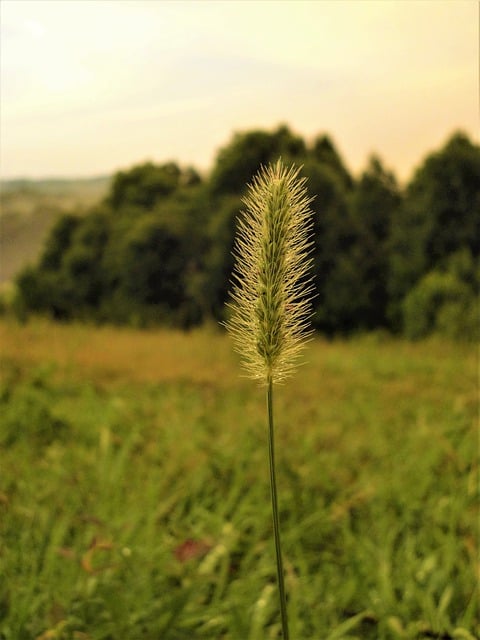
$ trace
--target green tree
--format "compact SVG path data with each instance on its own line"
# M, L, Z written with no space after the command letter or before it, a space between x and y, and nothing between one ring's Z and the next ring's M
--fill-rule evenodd
M39 269L54 270L59 268L65 253L71 244L74 233L81 222L81 218L71 214L65 214L59 218L52 228L46 241L44 249L39 262Z
M20 274L17 280L19 299L19 305L26 310L49 313L59 319L90 316L103 294L103 276L101 268L102 254L109 236L110 217L104 209L98 209L81 218L70 215L63 216L53 228L37 267L30 267Z
M423 275L434 269L454 252L467 248L475 258L480 254L480 147L473 144L463 133L455 133L441 150L429 155L413 177L407 188L404 203L395 216L392 224L390 281L389 288L391 299L391 316L396 326L400 324L402 300Z
M206 304L205 316L221 322L225 319L225 305L230 287L229 279L233 268L233 248L238 216L243 206L241 198L235 195L227 195L215 200L215 211L206 228L207 249L205 253L203 277L203 286L204 300Z
M307 185L309 194L313 199L311 205L313 213L313 230L314 244L313 249L314 269L313 276L316 296L314 300L315 313L313 321L316 328L328 333L346 330L351 321L351 277L347 257L353 241L352 228L349 220L348 203L349 190L345 181L345 170L339 169L339 156L331 153L321 161L311 156L305 161L302 172L308 179Z
M474 260L469 250L465 249L452 255L443 267L431 271L424 275L409 292L402 303L403 323L407 337L415 339L422 338L434 332L456 339L474 341L480 339L479 308L477 294L480 283L480 262Z
M352 191L349 204L350 217L354 236L350 253L350 263L353 268L352 279L352 299L357 328L370 329L387 326L388 322L387 314L389 299L388 289L389 273L389 249L391 222L401 203L400 191L394 175L383 167L381 160L374 155Z
M276 160L280 156L287 161L302 157L305 153L305 144L302 138L293 134L284 124L272 133L261 130L257 130L235 134L231 142L218 153L210 178L210 186L214 195L240 194L244 192L246 186L260 167Z
M127 171L120 171L114 177L110 193L105 201L115 210L120 210L126 207L137 207L141 210L151 210L158 202L174 193L178 188L196 185L201 181L199 174L192 168L188 168L182 171L177 164L172 162L161 165L156 165L149 162L134 167Z
M46 312L55 315L52 305L54 294L52 287L53 283L49 282L44 272L30 265L21 271L18 276L16 281L17 287L17 293L15 303L15 309L18 315L22 318L30 312L38 313Z
M342 182L345 189L350 190L353 186L353 179L346 167L333 142L328 135L323 134L315 138L309 154L315 162L325 167L328 167L334 171L338 179Z
M188 236L163 219L156 213L144 214L123 232L117 234L105 253L104 266L109 294L105 297L101 312L102 316L121 322L139 322L143 324L160 323L184 326L189 326L199 321L199 313L191 296L188 283L192 267L191 261L192 247L188 245Z
M100 302L105 292L105 280L102 268L102 258L109 238L112 219L109 212L100 209L93 211L83 219L73 236L71 245L64 255L61 266L61 273L70 291L71 308L67 314L71 317L87 316L92 315Z

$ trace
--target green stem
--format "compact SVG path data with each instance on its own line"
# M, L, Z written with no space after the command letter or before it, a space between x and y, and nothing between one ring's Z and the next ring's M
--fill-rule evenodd
M288 622L286 600L286 596L284 584L284 577L281 548L278 508L275 465L274 429L273 410L273 387L272 378L269 376L267 390L267 401L269 432L269 452L270 474L271 497L274 535L279 593L282 630L284 640L289 640Z

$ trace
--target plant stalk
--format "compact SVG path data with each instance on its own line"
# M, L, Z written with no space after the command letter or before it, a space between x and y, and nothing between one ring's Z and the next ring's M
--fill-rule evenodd
M279 522L277 492L276 482L275 459L274 432L273 405L273 386L272 377L269 375L267 387L267 398L268 420L269 427L268 431L269 451L270 480L272 511L277 570L282 630L283 640L289 640L288 621L282 557L281 550L280 529Z

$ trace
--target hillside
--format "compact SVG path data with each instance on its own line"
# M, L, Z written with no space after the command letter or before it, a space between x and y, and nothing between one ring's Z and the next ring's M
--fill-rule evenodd
M107 194L111 177L102 176L88 179L56 179L36 180L20 179L0 181L0 284L11 281L14 277L26 264L35 262L52 225L59 216L65 212L74 210L81 214Z

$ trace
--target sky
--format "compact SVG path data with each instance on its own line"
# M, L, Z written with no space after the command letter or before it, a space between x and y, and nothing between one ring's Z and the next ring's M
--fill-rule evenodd
M211 0L0 0L0 174L2 178L81 177L109 174L148 160L161 163L171 160L206 171L212 166L219 149L231 141L233 133L255 129L272 130L283 123L310 142L321 133L330 135L349 169L356 175L365 168L370 154L377 153L400 180L407 180L428 153L441 147L454 131L461 129L478 143L479 107L479 4L474 0Z

